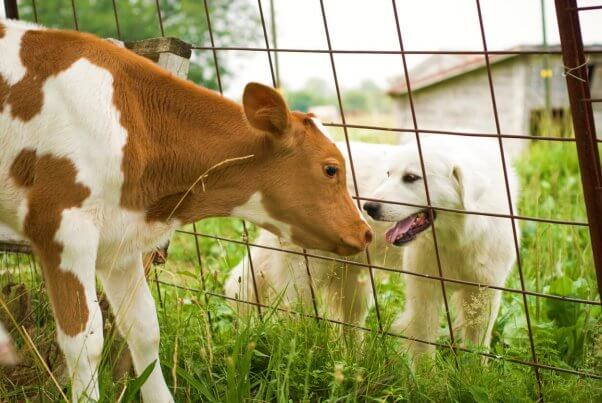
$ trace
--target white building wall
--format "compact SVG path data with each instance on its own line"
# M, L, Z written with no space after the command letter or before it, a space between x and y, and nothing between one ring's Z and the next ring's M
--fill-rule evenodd
M602 55L599 55L595 61L597 64L594 70L594 73L592 79L592 86L590 90L592 98L597 99L602 99ZM602 102L598 102L596 103L592 103L593 113L594 111L595 124L597 132L597 137L602 140Z
M443 130L493 134L497 133L488 78L485 70L480 70L439 84L413 94L419 130ZM514 134L521 134L525 111L520 102L516 102L517 98L524 97L522 89L519 95L515 91L523 87L523 68L515 63L507 62L502 66L498 65L492 73L500 126L503 133ZM394 103L394 111L397 127L404 128L413 128L410 108L408 98L404 96L396 99ZM406 142L413 138L413 134L401 134L399 142ZM520 147L522 142L511 142L513 147ZM504 141L505 146L510 142Z
M413 93L418 125L419 129L434 130L451 130L496 133L496 129L486 68L478 71L454 78ZM532 111L545 108L544 81L541 77L542 55L521 56L492 65L492 74L500 126L503 134L530 135L530 119ZM551 80L551 108L568 109L569 104L563 65L559 55L552 55L548 60L553 73ZM397 127L409 129L413 127L408 97L404 95L395 99L393 110ZM592 89L592 98L602 98L602 55L594 55L590 60L597 64ZM602 139L602 103L593 104L598 135ZM401 134L401 142L410 137Z

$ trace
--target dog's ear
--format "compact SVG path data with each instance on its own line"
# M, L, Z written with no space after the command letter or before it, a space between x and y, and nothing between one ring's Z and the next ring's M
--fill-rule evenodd
M469 211L479 211L479 201L486 191L487 182L484 176L477 172L466 170L458 164L455 164L452 171L452 175L456 183L462 204L463 209Z

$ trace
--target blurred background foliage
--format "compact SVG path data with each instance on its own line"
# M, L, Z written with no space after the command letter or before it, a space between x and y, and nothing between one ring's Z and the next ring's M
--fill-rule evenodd
M132 41L155 37L160 37L162 33L155 0L102 1L98 0L74 1L79 30L93 33L101 37ZM209 9L214 39L217 46L231 46L237 43L256 44L261 37L261 26L258 12L249 1L241 0L211 0ZM165 36L178 38L192 44L200 46L211 46L204 2L199 0L184 0L178 1L160 0L160 6ZM35 21L47 27L69 29L75 29L73 8L70 0L54 0L52 1L20 2L19 7L20 18L29 21ZM218 89L215 65L212 52L194 52L191 61L189 78L195 82L212 89ZM220 73L224 78L232 74L227 58L221 56L219 60ZM120 31L117 30L115 8L117 12Z

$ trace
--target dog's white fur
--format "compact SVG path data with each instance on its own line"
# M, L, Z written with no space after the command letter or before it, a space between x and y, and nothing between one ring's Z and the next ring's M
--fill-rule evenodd
M436 135L422 137L421 144L431 203L435 207L508 215L509 209L499 146L495 138L478 139ZM511 219L470 214L462 214L437 210L435 228L443 277L503 287L516 258ZM416 142L401 146L353 144L352 151L360 196L423 206L428 205L423 180L405 184L401 178L408 173L423 176ZM327 260L309 258L314 288L322 297L329 318L359 324L364 323L371 294L367 271L359 266L338 264ZM300 301L310 309L312 301L304 257L253 246L251 250L260 304L271 304L281 296L285 305ZM432 229L419 234L416 239L398 249L388 248L383 236L386 229L394 223L422 209L418 207L382 203L378 219L392 222L374 221L375 237L370 249L375 264L431 276L439 276ZM447 282L445 286L455 318L456 335L462 342L489 346L493 326L499 310L501 291ZM406 285L406 303L404 312L397 317L390 330L418 340L435 342L440 330L441 309L443 305L441 281L404 273ZM256 302L248 261L246 257L232 272L225 287L228 297ZM281 241L262 230L256 244L302 251L298 247ZM518 190L516 174L511 166L507 164L508 179L514 209ZM409 355L435 351L433 345L408 341ZM242 303L236 305L241 312L249 311L249 305ZM362 254L351 259L364 263L366 255Z
M421 142L431 206L477 212L505 214L510 213L498 139L427 136ZM512 222L509 218L454 213L438 210L434 224L442 274L445 278L464 280L495 286L503 286L516 258ZM456 317L454 328L461 330L455 333L463 342L489 346L493 326L499 310L501 291L447 282L445 286L448 296L452 294L451 305ZM422 341L434 342L439 334L440 314L443 303L441 281L406 274L406 309L395 321L391 330ZM389 177L371 196L376 199L400 200L409 204L428 205L423 180L405 184L402 177L408 172L423 177L419 156L415 148L405 147L388 168ZM404 247L403 270L435 276L439 274L432 229L428 229ZM422 209L417 207L389 204L382 204L382 208L376 219L397 222ZM518 194L518 182L513 168L507 163L508 179L513 208ZM418 342L409 342L410 355L434 351L434 346Z
M363 324L372 296L368 267L310 257L308 260L314 289L321 314L331 319L356 324ZM289 307L300 301L306 313L313 313L313 304L308 274L304 256L276 251L259 247L251 247L251 254L260 303L267 305L280 302L280 307ZM371 193L386 177L386 172L381 166L397 153L398 146L360 143L351 143L351 152L354 164L359 194L364 197ZM228 297L257 303L248 258L246 256L231 272L225 286L225 292ZM388 223L372 223L376 233L370 247L371 261L375 264L388 267L400 267L401 250L386 245L383 235ZM276 248L283 248L299 252L304 249L273 235L267 231L261 230L255 244ZM355 195L354 184L350 172L348 152L345 143L337 143L348 164L348 187L351 194ZM243 303L233 303L240 314L248 314L255 306ZM309 249L308 253L339 259L344 259L337 255ZM366 254L362 253L349 259L366 265Z

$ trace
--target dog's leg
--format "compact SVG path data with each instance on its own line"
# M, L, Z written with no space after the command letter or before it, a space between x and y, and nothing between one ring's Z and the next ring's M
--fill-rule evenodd
M491 345L491 341L493 328L498 315L501 304L502 294L501 290L491 290L491 298L490 303L489 318L483 341L483 345L489 348Z
M398 333L413 339L416 339L428 342L435 342L439 332L439 315L441 310L442 302L441 287L438 281L418 277L410 275L406 275L406 306L404 312L396 319L391 328L394 333ZM413 360L417 358L421 355L432 355L435 350L435 346L418 341L413 341L409 340L407 344L409 356Z
M458 290L457 307L458 316L457 321L457 327L460 329L463 345L469 344L483 346L489 349L493 327L499 311L501 299L501 292L498 290L465 286Z
M248 317L255 308L254 306L241 301L255 302L256 300L252 282L249 264L247 255L243 257L243 258L236 267L232 269L224 286L225 295L231 299L227 301L231 307L242 317ZM256 256L256 252L255 248L251 248L254 261Z
M103 333L102 316L97 299L95 285L95 263L98 249L99 231L92 221L79 209L75 208L63 211L59 221L55 221L43 205L32 204L26 223L31 229L30 238L35 250L41 261L47 290L57 324L57 340L65 356L72 385L72 401L99 400L98 375L98 367L101 357L103 342ZM58 224L56 232L52 230Z
M391 330L396 333L400 333L408 337L428 342L435 342L439 333L439 319L443 301L440 281L406 274L404 276L406 287L406 299L405 310L392 324ZM403 269L409 271L415 271L420 274L437 275L437 262L435 258L435 252L431 241L418 239L405 250L403 257ZM414 364L419 356L433 356L436 346L421 342L411 340L407 342L408 348L408 353Z
M285 278L287 274L285 266L286 262L286 254L269 249L257 247L251 247L251 258L253 267L251 271L251 262L248 255L244 256L241 261L230 273L224 286L224 290L227 297L232 298L228 302L241 318L247 318L257 311L256 303L258 302L263 305L271 305L275 299L281 297L280 293L283 288L278 288L281 282L288 283ZM266 231L261 231L255 242L261 245L276 248L281 247L278 238ZM255 288L256 286L259 297L256 296ZM286 295L282 302L286 305Z
M144 402L172 402L173 400L163 376L159 361L159 326L154 302L146 281L141 254L122 259L120 263L114 267L104 267L98 270L108 299L113 309L116 324L122 336L127 340L132 356L135 370L138 375L154 362L154 368L141 390Z
M368 298L370 294L370 285L367 271L357 266L351 265L344 265L332 262L326 263L333 266L325 266L324 262L320 262L318 268L324 271L327 267L328 275L328 284L324 291L326 292L325 316L330 319L352 325L359 326L363 325L368 312ZM351 336L351 340L357 342L363 338L364 332L356 329L350 326L340 326L341 334L345 336Z
M343 322L350 323L356 325L363 325L368 311L367 307L368 299L370 292L369 274L367 270L353 265L347 265L343 273L342 280L340 286L340 292L341 298L339 301Z

